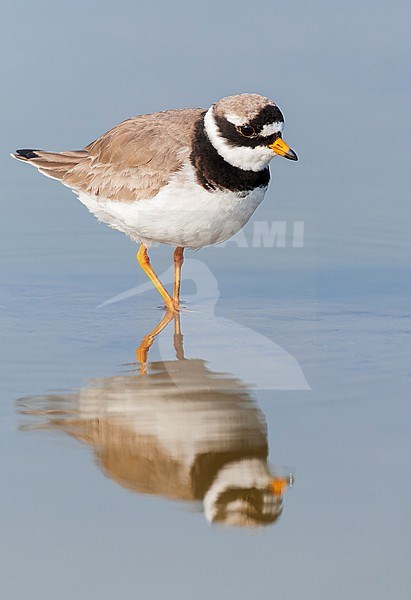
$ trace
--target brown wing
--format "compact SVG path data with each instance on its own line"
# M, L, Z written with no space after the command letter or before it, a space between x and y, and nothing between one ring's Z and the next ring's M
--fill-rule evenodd
M124 121L87 146L83 150L58 153L35 150L20 150L15 153L15 158L31 163L44 174L59 180L72 189L106 199L121 201L132 201L151 198L169 181L172 174L178 170L189 155L191 142L196 121L202 116L203 108L171 111L139 116Z

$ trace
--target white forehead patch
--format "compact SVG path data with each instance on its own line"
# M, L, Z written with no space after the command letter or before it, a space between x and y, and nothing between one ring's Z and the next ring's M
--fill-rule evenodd
M280 121L278 121L270 124L266 124L259 133L260 136L267 137L276 133L282 132L284 128L284 123Z
M247 117L240 117L234 113L228 113L224 115L227 120L231 123L238 127L243 125L247 123Z

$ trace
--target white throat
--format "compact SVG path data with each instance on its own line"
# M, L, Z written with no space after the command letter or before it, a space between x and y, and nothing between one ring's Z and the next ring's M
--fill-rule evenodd
M215 120L213 112L213 106L207 112L204 119L205 130L212 144L219 154L226 162L235 167L245 170L249 170L257 172L265 169L275 154L271 149L265 146L260 146L253 148L245 146L234 146L227 142L221 134Z

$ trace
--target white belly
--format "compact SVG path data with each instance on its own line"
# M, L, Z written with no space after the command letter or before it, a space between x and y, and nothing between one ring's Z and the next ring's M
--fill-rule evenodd
M79 198L98 219L127 234L134 240L148 245L155 242L191 248L197 248L225 241L239 231L247 222L263 199L267 188L261 187L249 192L238 193L229 191L208 191L197 184L191 165L187 164L156 196L150 199L131 202L112 201L88 196L79 192Z

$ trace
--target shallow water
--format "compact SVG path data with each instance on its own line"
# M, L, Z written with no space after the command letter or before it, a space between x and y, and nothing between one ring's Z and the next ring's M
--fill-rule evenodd
M351 269L350 285L358 288L355 299L341 277L338 289L332 287L328 270L321 270L315 298L313 270L275 271L276 250L264 265L282 293L277 293L261 267L254 272L244 265L240 281L232 260L244 251L234 247L188 255L182 292L185 304L179 325L171 321L155 340L141 364L135 357L140 343L164 316L157 299L133 264L133 274L112 272L107 246L100 256L93 248L76 274L77 254L49 258L50 273L9 275L2 303L3 354L1 500L4 589L7 598L49 598L58 590L58 597L244 598L273 589L284 597L383 598L389 593L403 599L408 577L405 528L410 484L406 476L411 448L407 433L410 317L406 300L386 288L381 269L378 295L370 282ZM119 262L131 255L132 245L117 250ZM153 250L154 260L167 262L167 250ZM103 249L102 240L114 234L105 231L93 240ZM109 277L99 270L100 258L108 265ZM58 239L52 234L43 243L51 248ZM243 285L249 273L253 285Z
M306 3L244 2L170 3L54 3L44 0L34 3L5 2L3 13L2 128L0 162L2 201L0 245L1 292L0 499L1 598L9 600L133 600L232 600L271 596L289 600L387 600L409 600L410 499L410 338L409 81L405 79L410 5L406 2L343 3ZM186 253L181 323L170 322L149 347L148 335L164 317L158 296L148 285L135 260L136 247L123 236L96 222L70 191L7 157L16 148L72 149L84 146L110 127L133 114L190 106L208 106L220 96L254 90L277 100L286 117L285 139L301 157L298 163L275 159L268 195L242 234L222 247ZM170 280L171 249L155 248L149 252L157 272Z

